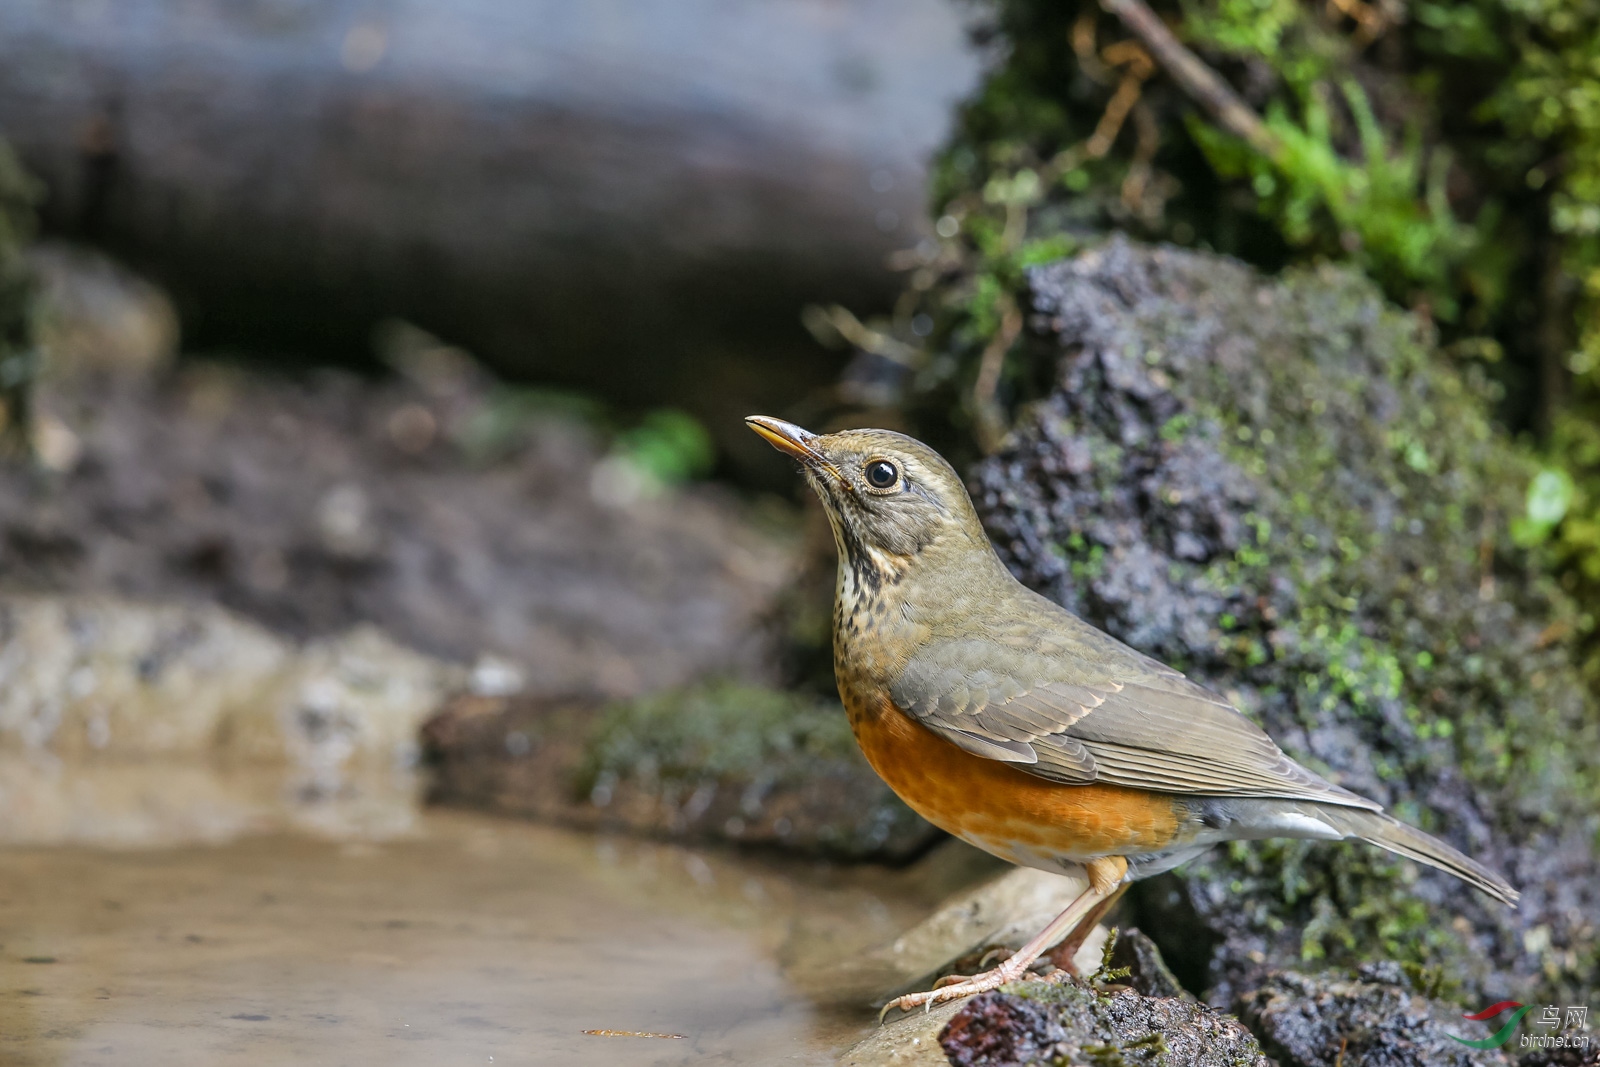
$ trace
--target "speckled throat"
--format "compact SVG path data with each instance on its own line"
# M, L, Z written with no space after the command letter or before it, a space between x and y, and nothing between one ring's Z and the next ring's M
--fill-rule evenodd
M895 665L887 650L887 631L904 629L909 625L903 615L902 583L914 564L912 557L891 555L866 544L830 506L829 515L839 555L833 619L833 649L836 674L841 690L873 681L882 684Z

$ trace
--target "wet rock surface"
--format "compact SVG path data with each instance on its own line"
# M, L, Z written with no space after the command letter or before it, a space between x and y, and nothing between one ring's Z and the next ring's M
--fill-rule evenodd
M106 597L3 594L0 602L0 843L94 842L123 846L226 838L288 826L327 832L386 834L404 830L415 818L417 732L426 717L467 680L465 669L401 646L369 626L297 644L214 605L154 605Z
M1280 1067L1424 1067L1487 1067L1510 1064L1513 1060L1500 1049L1478 1050L1462 1045L1452 1034L1476 1040L1489 1037L1493 1027L1462 1020L1460 1010L1414 991L1397 965L1379 964L1363 968L1356 980L1308 976L1290 972L1274 974L1259 988L1240 998L1237 1008L1241 1018L1259 1038L1264 1049Z
M946 897L927 917L878 948L813 971L796 970L791 975L806 988L831 990L827 1002L857 1007L870 1002L881 1006L902 993L931 988L941 975L974 973L992 964L996 957L1017 950L1085 889L1085 880L1024 868L1009 868ZM840 1063L856 1067L947 1063L937 1038L948 1020L967 1006L964 1000L918 1010L891 1013L876 1030L846 1053ZM912 869L919 881L967 883L996 868L999 861L953 839ZM1106 931L1103 927L1091 933L1074 960L1081 973L1093 973L1103 959Z
M28 248L25 259L36 288L35 326L44 375L59 380L99 373L153 374L168 369L178 355L179 325L177 311L163 290L111 259L88 248L59 242L40 242Z
M840 1067L947 1067L950 1062L938 1038L950 1019L964 1006L957 1002L935 1006L927 1011L920 1011L886 1022L866 1038L846 1051L839 1061Z
M1501 1019L1487 1024L1463 1019L1461 1010L1438 996L1443 976L1386 962L1364 965L1353 975L1272 972L1236 1000L1229 1015L1200 1003L1177 984L1154 943L1135 928L1118 932L1108 957L1097 943L1092 963L1080 954L1079 969L1092 979L1023 982L939 1009L948 1022L917 1012L892 1018L881 1031L852 1049L842 1062L867 1067L884 1064L924 1062L926 1037L933 1032L950 1064L983 1067L1016 1064L1171 1064L1275 1064L1281 1067L1502 1067L1515 1062L1521 1067L1586 1063L1589 1049L1559 1048L1526 1053L1517 1060L1507 1048L1473 1049L1456 1039L1486 1039ZM964 902L1018 917L1028 911L1032 897L1015 872L939 909L947 927ZM932 918L901 940L936 926Z
M950 1021L938 1038L952 1067L1003 1067L1034 1064L1090 1064L1099 1067L1158 1063L1204 1067L1269 1067L1256 1040L1237 1020L1189 999L1148 997L1127 988L1108 992L1071 981L1057 984L1027 983L974 997Z
M0 751L47 753L56 758L136 759L209 757L248 762L287 761L333 773L346 762L358 758L382 766L414 763L419 725L465 677L465 670L400 646L374 628L365 627L302 644L292 643L213 605L149 605L106 597L0 596Z
M1125 980L1135 991L1149 997L1192 997L1172 973L1153 940L1136 928L1129 928L1118 932L1109 963L1113 969L1126 969L1129 973Z
M429 797L437 803L466 806L591 829L625 830L676 839L725 842L846 858L903 862L922 853L943 835L905 807L870 769L854 744L842 708L751 686L718 685L608 705L577 700L460 696L426 724L422 734L433 776Z
M756 529L731 500L692 488L651 496L587 425L451 362L448 352L409 379L379 383L321 373L299 383L209 364L155 382L103 377L40 396L56 444L40 451L44 470L22 463L0 466L0 589L120 595L149 601L216 602L291 639L315 638L367 622L424 653L464 662L496 656L516 677L506 684L534 693L583 693L602 698L634 695L708 676L762 677L772 661L764 621L787 577L789 555L781 539Z
M1504 872L1524 894L1520 911L1504 909L1456 881L1356 843L1265 842L1219 849L1135 893L1135 916L1190 987L1221 1006L1259 985L1264 972L1385 959L1441 966L1463 1001L1542 994L1579 1004L1600 985L1600 888L1595 849L1600 804L1600 740L1567 641L1584 620L1510 536L1536 467L1490 427L1481 388L1444 365L1412 318L1391 309L1360 279L1332 270L1294 272L1270 281L1227 259L1118 242L1031 273L1037 340L1054 343L1054 391L1024 412L1006 446L971 472L973 494L1004 559L1023 580L1115 635L1223 692L1300 760Z
M849 962L843 970L871 990L862 997L882 1005L903 994L932 988L945 975L978 973L1024 945L1087 888L1084 879L1024 868L1009 868L945 899L929 916L888 943ZM1091 973L1100 963L1106 936L1105 927L1099 927L1087 936L1074 961L1081 973ZM1036 966L1042 972L1053 967L1042 959Z
M769 624L791 566L786 537L731 497L658 478L594 408L498 383L462 353L404 326L388 349L399 373L381 382L328 373L294 380L209 362L164 371L150 344L154 317L134 314L139 280L73 254L53 259L51 352L76 345L35 391L35 456L0 463L0 792L8 812L0 840L152 843L315 823L390 831L415 819L419 727L451 699L570 696L588 715L538 714L571 734L533 756L542 775L559 752L573 755L510 808L582 825L598 776L613 773L586 748L603 704L712 677L758 681L777 670ZM802 744L793 752L758 746L747 767L684 784L622 775L611 825L688 836L752 839L847 855L910 855L934 835L886 792L853 749L821 755ZM466 760L448 780L472 797L512 795L489 762ZM107 337L145 344L138 355L109 353Z

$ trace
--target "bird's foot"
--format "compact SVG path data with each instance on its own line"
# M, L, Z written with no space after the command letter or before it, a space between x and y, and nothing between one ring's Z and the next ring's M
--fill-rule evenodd
M939 979L931 990L903 995L884 1006L879 1016L880 1023L890 1011L896 1009L909 1012L919 1007L929 1011L933 1005L993 990L1022 978L1028 970L1028 963L1019 963L1012 959L991 970L972 976L952 975Z

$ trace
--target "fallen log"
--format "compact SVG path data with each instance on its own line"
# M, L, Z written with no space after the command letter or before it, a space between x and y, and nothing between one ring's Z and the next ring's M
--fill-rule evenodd
M489 0L433 6L362 0L288 3L156 0L74 4L27 0L0 6L0 132L50 188L44 219L52 231L106 245L161 280L177 297L190 347L289 351L347 359L366 350L373 321L400 315L476 352L500 369L601 391L624 404L678 403L708 413L712 393L737 416L831 380L836 368L807 341L796 319L805 302L886 303L894 287L883 256L913 243L923 209L922 166L945 132L949 108L977 75L955 6L877 0L841 7L821 0L583 4Z

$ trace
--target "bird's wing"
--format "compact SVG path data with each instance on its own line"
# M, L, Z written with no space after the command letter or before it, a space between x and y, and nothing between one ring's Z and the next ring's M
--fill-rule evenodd
M1097 782L1183 794L1295 798L1381 811L1381 806L1334 785L1288 758L1268 735L1219 696L1075 619L1070 652L1057 635L1027 637L1015 633L934 640L920 649L889 687L893 703L923 724L973 754L1016 764L1020 770L1065 783Z

